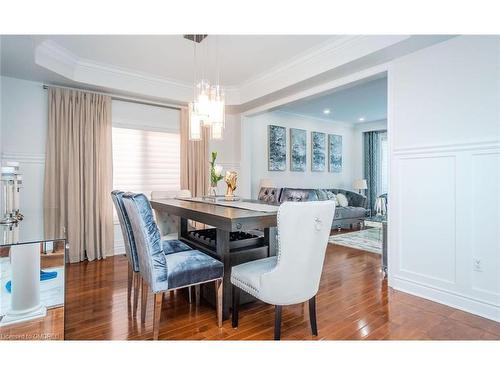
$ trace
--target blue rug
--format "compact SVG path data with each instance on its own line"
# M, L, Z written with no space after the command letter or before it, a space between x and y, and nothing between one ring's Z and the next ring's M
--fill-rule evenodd
M40 281L50 280L56 278L57 276L57 271L49 271L51 272L41 270L40 273ZM8 293L11 293L12 284L10 279L6 284L5 286Z

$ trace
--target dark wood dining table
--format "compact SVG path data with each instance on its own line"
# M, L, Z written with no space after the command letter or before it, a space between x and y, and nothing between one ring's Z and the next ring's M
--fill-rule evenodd
M205 248L196 246L200 250L209 252L223 262L224 266L223 293L223 319L228 319L232 295L232 289L230 279L231 272L230 245L230 232L250 231L259 229L264 231L264 244L267 248L267 256L276 256L277 248L276 230L277 222L277 211L267 212L249 209L238 208L219 205L210 201L195 201L180 199L156 199L151 201L152 208L161 211L180 217L179 224L179 239L189 244L194 245L188 233L188 220L190 220L216 228L216 244L214 253ZM258 203L261 208L263 203L259 201L243 200L248 203Z

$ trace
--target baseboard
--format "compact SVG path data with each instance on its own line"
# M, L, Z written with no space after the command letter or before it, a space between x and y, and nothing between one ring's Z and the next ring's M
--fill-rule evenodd
M500 322L500 306L493 305L488 303L473 299L447 291L418 283L403 278L392 276L391 279L391 287L399 291L404 292L445 305L461 310L495 321Z
M119 247L115 247L114 250L113 255L124 255L125 253L125 247L123 246L117 246Z

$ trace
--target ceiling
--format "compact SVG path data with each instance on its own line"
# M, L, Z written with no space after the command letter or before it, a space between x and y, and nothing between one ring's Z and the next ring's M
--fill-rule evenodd
M24 79L27 72L30 79L45 78L44 73L33 69L26 69L26 65L18 63L22 61L28 63L32 60L36 46L47 40L55 43L78 59L88 60L111 67L115 67L186 84L192 84L194 64L194 43L178 35L49 35L45 36L1 36L2 49L1 74ZM208 77L215 80L216 65L220 66L222 84L226 86L236 86L262 74L275 67L293 59L326 42L330 42L338 37L325 35L224 35L218 36L210 35L197 46L196 52L199 70L203 67Z
M197 47L198 75L197 80L201 78L203 66L204 77L214 81L216 74L216 66L220 66L220 81L226 91L226 103L234 113L243 112L269 105L289 97L330 84L340 78L376 67L396 58L447 39L452 36L370 35L210 35ZM92 90L118 95L125 95L138 99L184 105L193 99L194 43L177 35L0 35L0 75L52 84ZM363 98L359 92L346 99L342 99L342 94L334 97L337 103L331 117L351 122L358 114L348 111L343 103L352 101L352 96ZM327 99L317 106L296 103L288 109L316 116L317 109L331 102ZM363 112L367 120L382 115L375 110L376 105L368 101Z
M305 99L282 106L280 110L290 113L325 120L338 121L350 123L360 123L381 120L387 118L387 77L366 81L350 87L341 89L334 92ZM329 113L324 113L325 110L329 110Z

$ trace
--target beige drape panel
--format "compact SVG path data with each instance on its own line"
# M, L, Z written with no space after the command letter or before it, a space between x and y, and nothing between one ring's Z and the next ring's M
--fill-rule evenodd
M69 262L78 262L86 259L90 260L101 259L113 252L113 243L112 202L110 196L112 188L112 139L111 116L111 98L103 95L59 88L49 88L48 133L46 152L44 189L45 230L48 235L62 235L65 228L69 245Z
M182 108L180 115L180 127L181 131L180 148L181 156L180 160L181 164L180 172L181 184L181 189L186 189L190 190L193 197L200 197L207 194L209 182L208 140L209 134L208 129L204 128L201 141L189 141L188 108Z

